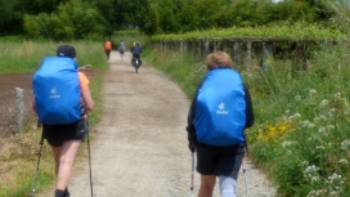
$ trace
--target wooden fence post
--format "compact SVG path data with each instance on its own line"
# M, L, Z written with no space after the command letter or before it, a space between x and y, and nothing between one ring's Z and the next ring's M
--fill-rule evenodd
M219 42L215 41L213 43L213 52L219 51L218 50L218 43Z
M201 58L204 56L203 53L204 55L203 50L203 44L202 40L199 40L199 54Z
M23 131L24 123L25 108L24 99L24 90L18 87L16 87L16 121L17 131L19 132Z
M201 57L201 41L200 40L196 40L196 56Z
M265 42L262 42L262 55L260 65L260 67L264 69L264 70L268 68L271 65L268 65L267 60L269 60L273 55L271 43L267 42L263 41Z
M160 50L163 55L164 52L164 41L160 41Z
M184 45L183 41L180 41L180 51L181 55L184 55Z
M210 45L209 41L205 41L204 48L205 46L205 55L209 54L210 52Z
M297 45L297 61L295 61L299 63L297 63L299 67L300 68L301 68L306 71L307 70L308 70L307 58L306 51L306 46L305 42L300 43L299 41L296 45Z
M247 64L248 64L250 65L252 61L252 41L247 41L246 44L247 48L246 46L247 50L247 53L246 58Z
M239 50L239 44L241 44L237 41L235 41L233 45L233 59L235 66L239 66L239 55L240 57Z

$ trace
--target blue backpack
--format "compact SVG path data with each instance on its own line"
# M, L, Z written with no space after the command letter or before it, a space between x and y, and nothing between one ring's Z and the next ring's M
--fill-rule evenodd
M35 97L36 109L39 119L42 123L50 125L63 124L70 124L79 121L81 118L80 103L80 83L78 75L77 64L72 58L64 57L46 57L43 61L40 67L33 76L32 84Z
M244 131L246 124L246 105L244 87L240 74L236 71L230 68L219 68L209 72L206 76L201 87L198 89L196 100L195 119L194 124L196 132L197 140L202 143L214 146L229 146L241 144L245 143Z

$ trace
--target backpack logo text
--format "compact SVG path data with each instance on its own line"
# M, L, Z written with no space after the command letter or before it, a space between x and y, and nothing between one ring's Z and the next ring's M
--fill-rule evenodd
M222 102L218 105L218 110L215 112L219 115L228 115L229 113L229 112L225 110L225 104L226 103Z

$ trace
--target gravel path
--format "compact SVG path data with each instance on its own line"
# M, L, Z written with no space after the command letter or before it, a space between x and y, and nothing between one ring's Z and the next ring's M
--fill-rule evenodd
M103 119L97 128L98 132L92 146L92 157L95 197L178 197L189 196L189 187L191 160L187 145L185 127L186 119L189 103L185 96L177 86L162 74L150 67L143 65L139 74L134 73L130 64L130 55L126 54L123 61L115 51L111 56L109 72L105 75L103 92L105 109ZM263 175L247 162L248 174L248 193L250 197L275 196L275 192ZM70 185L70 189L73 197L89 197L90 193L87 162L83 162L78 166ZM244 176L241 177L239 184L239 196L244 196ZM196 174L196 190L198 190L199 178Z

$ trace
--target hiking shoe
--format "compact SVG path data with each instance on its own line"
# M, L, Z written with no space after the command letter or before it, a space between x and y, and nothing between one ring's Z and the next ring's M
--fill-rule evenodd
M64 192L64 197L70 197L70 194L67 187Z
M59 190L55 190L55 197L65 197L65 191Z

